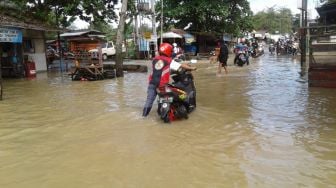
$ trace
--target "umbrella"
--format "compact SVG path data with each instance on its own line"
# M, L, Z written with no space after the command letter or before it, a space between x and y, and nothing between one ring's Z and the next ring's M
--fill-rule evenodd
M188 33L184 34L183 33L183 37L185 38L186 43L191 44L189 43L195 42L195 40L194 36Z
M162 34L162 38L184 38L182 36L173 32L167 32Z

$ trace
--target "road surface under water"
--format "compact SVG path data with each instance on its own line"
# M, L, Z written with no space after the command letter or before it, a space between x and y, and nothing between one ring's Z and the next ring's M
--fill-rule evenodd
M54 188L67 187L71 188L134 187L201 187L321 187L336 187L336 94L335 89L309 88L305 77L300 76L301 69L299 61L286 56L281 57L266 55L254 60L248 67L239 67L229 66L229 74L220 77L216 76L216 65L204 63L197 64L198 70L194 73L197 90L197 109L190 115L189 119L165 124L157 117L155 105L148 118L142 118L141 113L146 95L147 73L126 73L124 78L90 82L73 81L69 78L56 73L39 73L36 80L4 80L4 100L0 102L0 187L9 188Z

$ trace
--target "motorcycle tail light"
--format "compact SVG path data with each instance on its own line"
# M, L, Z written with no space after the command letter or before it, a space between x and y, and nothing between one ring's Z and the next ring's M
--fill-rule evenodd
M161 87L157 88L157 92L162 94L167 93L172 91L169 86L163 86L165 87Z

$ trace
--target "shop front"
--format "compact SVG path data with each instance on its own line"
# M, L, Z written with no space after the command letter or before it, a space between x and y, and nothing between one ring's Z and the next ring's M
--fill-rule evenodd
M20 77L24 76L24 68L22 58L23 60L22 53L22 30L17 28L5 27L0 27L0 45L1 61L2 77Z

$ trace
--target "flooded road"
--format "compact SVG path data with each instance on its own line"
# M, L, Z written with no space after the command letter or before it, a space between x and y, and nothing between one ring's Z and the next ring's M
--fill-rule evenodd
M126 73L124 78L90 82L71 81L69 77L54 73L39 73L36 80L4 80L4 100L0 102L0 187L9 188L50 188L69 187L73 188L130 187L201 187L282 187L336 187L336 89L309 88L306 78L300 76L300 62L290 57L280 57L267 55L253 61L248 67L228 66L229 74L216 77L216 66L205 63L197 64L198 69L194 74L196 83L198 106L188 119L164 125L157 115L155 106L148 118L141 118L142 108L146 97L147 73Z

